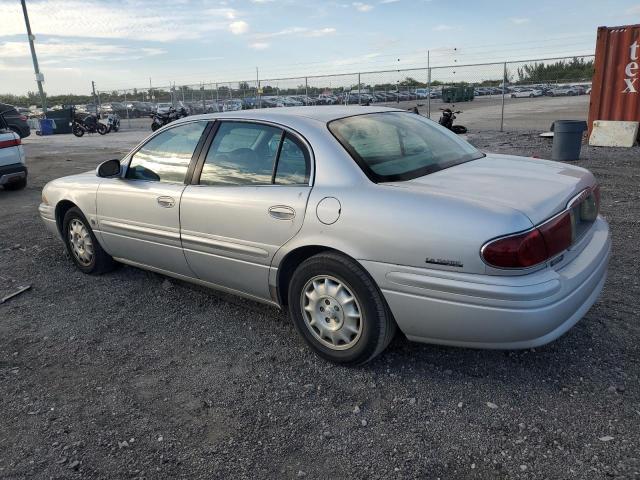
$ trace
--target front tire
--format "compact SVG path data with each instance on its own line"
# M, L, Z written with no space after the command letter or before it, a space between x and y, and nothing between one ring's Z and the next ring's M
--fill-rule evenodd
M98 275L112 270L115 266L115 260L103 250L98 241L87 220L82 213L77 207L72 207L66 213L63 220L62 231L64 243L68 253L77 268L84 273Z
M102 123L98 123L97 130L97 131L100 135L104 135L108 133L109 131L108 127L104 124Z
M12 191L20 190L25 188L27 185L27 180L28 179L24 178L18 181L10 183L5 184L4 186L5 190Z
M158 123L154 122L153 124L152 122L151 128L153 132L154 130L154 132L160 128L160 125Z
M75 124L74 124L72 128L72 132L75 136L79 138L83 136L84 134L84 129Z
M295 270L289 286L288 299L291 318L298 331L314 352L324 359L338 364L351 365L363 364L378 356L388 345L396 332L396 325L381 293L374 281L362 267L353 260L343 255L335 253L322 253L307 259Z

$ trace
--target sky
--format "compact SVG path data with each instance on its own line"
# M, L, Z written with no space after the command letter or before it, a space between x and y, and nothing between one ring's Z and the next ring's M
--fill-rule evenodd
M314 0L171 0L26 0L32 29L36 39L36 49L47 93L90 93L92 79L98 90L105 91L121 88L148 88L150 82L155 87L256 79L256 69L261 79L407 68L426 67L428 50L432 66L456 65L593 54L597 27L640 23L640 0L538 0L534 2L447 0L364 0L355 2ZM37 90L20 0L0 0L0 93L22 94ZM488 68L478 75L491 75Z

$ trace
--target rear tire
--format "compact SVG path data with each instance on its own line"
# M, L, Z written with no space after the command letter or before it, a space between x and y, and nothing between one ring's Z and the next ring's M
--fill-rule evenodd
M154 132L160 128L160 124L159 126L156 122L152 123L151 128L153 132L154 130Z
M289 286L288 297L290 315L297 330L315 353L326 360L343 365L357 365L369 362L383 351L389 344L396 332L396 325L381 292L374 281L360 265L350 258L337 253L321 253L304 261L294 272Z
M77 207L72 207L65 214L62 225L62 234L65 246L68 253L77 268L83 273L97 275L108 272L114 269L116 264L112 257L103 250L90 226L88 221Z
M101 123L98 123L97 127L97 131L100 135L104 135L108 133L109 129L108 128L105 124Z

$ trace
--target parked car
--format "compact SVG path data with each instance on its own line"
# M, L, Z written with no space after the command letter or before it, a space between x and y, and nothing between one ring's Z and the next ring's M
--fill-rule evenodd
M327 360L347 364L363 364L383 351L398 328L412 341L471 347L509 349L538 347L559 337L575 324L595 302L604 285L611 243L607 222L598 215L600 190L591 172L569 164L505 155L485 154L429 119L403 110L380 107L319 106L282 109L246 110L181 119L160 129L121 159L101 163L96 171L53 180L44 186L39 212L47 227L62 239L72 261L82 273L101 274L121 262L282 307L288 306L292 321L311 349Z
M17 133L22 139L27 137L31 134L30 128L27 122L28 118L25 114L20 113L14 106L0 102L0 114L2 114L9 129Z
M21 143L21 137L14 131L13 131L5 120L3 115L0 115L0 185L6 190L17 190L25 188L27 183L27 175L26 158L23 147Z
M317 103L320 105L333 105L337 103L337 97L331 94L319 94L317 98Z
M523 98L530 97L530 98L542 96L542 92L541 90L533 89L521 89L512 93L511 94L511 98Z
M573 96L579 94L577 89L571 86L561 86L550 89L547 93L547 95L552 96Z
M173 106L171 102L162 102L156 104L155 113L162 114L168 113L168 112L172 106Z

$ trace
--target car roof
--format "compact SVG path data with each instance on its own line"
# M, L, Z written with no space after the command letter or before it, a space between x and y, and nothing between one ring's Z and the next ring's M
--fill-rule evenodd
M306 106L275 108L255 109L230 112L221 112L187 117L183 120L192 120L197 118L208 119L222 118L247 119L278 122L284 122L295 119L297 117L302 117L326 123L336 119L357 115L395 111L405 111L397 108L350 105L352 106L335 105L333 106Z

